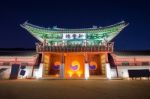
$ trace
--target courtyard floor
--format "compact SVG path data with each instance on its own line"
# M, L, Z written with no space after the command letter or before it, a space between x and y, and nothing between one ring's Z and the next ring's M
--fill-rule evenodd
M0 83L0 99L150 99L150 81L146 80L1 80Z

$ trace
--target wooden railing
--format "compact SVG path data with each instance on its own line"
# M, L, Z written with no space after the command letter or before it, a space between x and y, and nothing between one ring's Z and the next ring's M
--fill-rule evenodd
M104 52L102 51L109 52L113 52L113 45L114 44L110 43L108 44L104 46L105 45L100 45L86 46L75 45L73 46L69 45L71 46L51 46L39 44L36 45L36 51L40 53L41 52Z
M149 60L147 64L143 64L142 62L130 62L127 64L123 64L123 62L116 62L114 63L118 66L150 66L150 62Z

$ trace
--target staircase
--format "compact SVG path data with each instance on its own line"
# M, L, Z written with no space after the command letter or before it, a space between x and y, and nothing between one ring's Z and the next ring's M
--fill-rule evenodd
M112 56L109 52L108 55L108 61L110 64L111 68L115 68L116 66L116 65Z
M3 72L7 70L9 68L1 68L0 71L0 79L4 78L3 77Z
M4 72L4 71L8 69L6 68L1 68L0 70L0 74Z

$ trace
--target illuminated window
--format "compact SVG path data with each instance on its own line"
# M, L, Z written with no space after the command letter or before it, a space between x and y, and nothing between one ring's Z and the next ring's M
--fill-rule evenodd
M129 66L129 62L122 62L122 66Z
M150 64L147 62L141 62L143 63L141 64L146 66Z
M11 64L8 62L4 62L3 65L8 66Z
M21 66L28 66L28 63L21 63Z

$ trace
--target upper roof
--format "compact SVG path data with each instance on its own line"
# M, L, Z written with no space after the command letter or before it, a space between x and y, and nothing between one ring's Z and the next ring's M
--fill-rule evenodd
M112 25L103 27L99 27L87 28L74 29L62 28L54 27L50 28L46 28L38 26L31 24L26 21L25 23L21 24L21 28L22 27L28 30L30 29L28 28L32 28L45 31L46 33L46 31L50 33L66 33L66 32L70 33L74 32L72 33L79 32L93 32L91 33L96 32L105 31L103 30L107 31L108 30L109 32L109 29L113 29L116 28L117 29L126 27L126 26L129 24L124 22L126 21L122 21Z
M34 25L27 22L26 22L20 26L22 27L28 31L30 33L36 38L40 41L43 42L45 38L48 42L54 41L57 41L62 42L63 38L63 34L66 33L64 34L72 33L70 34L79 33L85 33L87 37L86 39L90 41L93 40L97 40L101 42L105 39L107 38L108 41L112 40L116 35L128 25L129 24L124 21L120 21L122 22L116 23L116 24L104 27L92 28L88 28L76 29L72 29L58 28L54 27L56 28L46 28Z

